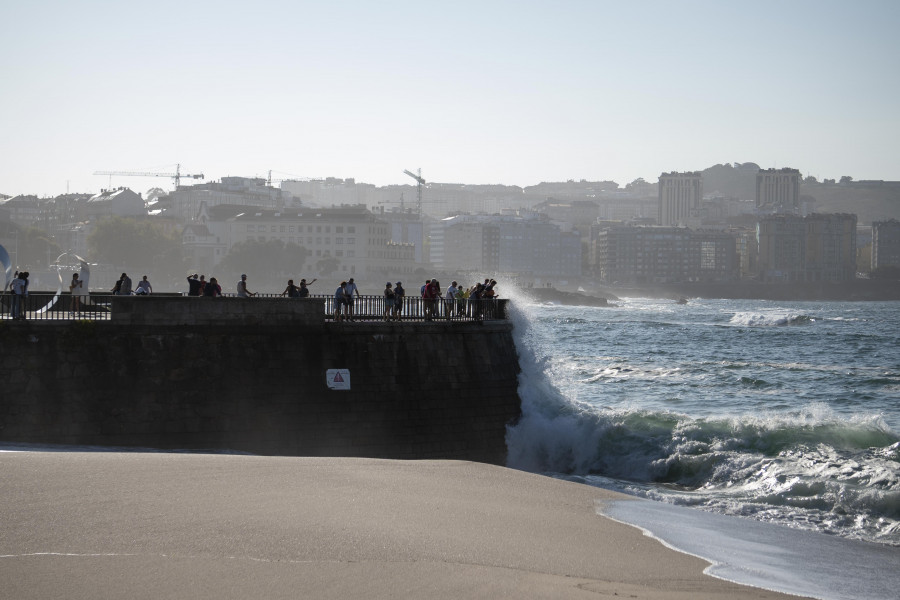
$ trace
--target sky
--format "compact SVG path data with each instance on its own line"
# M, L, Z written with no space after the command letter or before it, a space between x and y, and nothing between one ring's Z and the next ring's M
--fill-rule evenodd
M900 180L897 144L900 139L900 3L895 0L726 2L722 1L400 1L300 0L212 1L0 0L0 193L46 196L124 186L140 192L156 186L173 189L168 177L97 176L94 171L173 172L204 174L207 182L227 176L290 178L348 177L378 186L415 183L402 171L419 169L428 182L529 186L545 181L612 180L624 185L640 177L655 182L661 172L700 170L719 163L754 162L763 167L791 167L814 177Z

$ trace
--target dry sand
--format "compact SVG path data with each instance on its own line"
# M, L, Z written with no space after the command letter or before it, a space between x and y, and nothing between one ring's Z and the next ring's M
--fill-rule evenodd
M487 598L593 598L608 597L674 599L793 597L733 584L701 574L706 562L668 549L636 529L597 515L597 503L624 496L591 487L484 464L449 461L403 461L178 454L4 452L0 454L0 519L0 598L89 600L134 598L237 599L282 598Z

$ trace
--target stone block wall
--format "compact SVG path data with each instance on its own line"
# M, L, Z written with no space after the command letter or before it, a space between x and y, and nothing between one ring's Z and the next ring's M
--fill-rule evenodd
M182 315L165 303L141 305L142 315L114 308L112 321L10 322L0 323L0 381L6 382L0 395L0 442L11 442L239 451L271 455L348 456L412 459L451 458L505 464L505 426L520 415L517 387L518 362L509 321L477 323L325 323L319 306L314 318L300 311L290 316L273 311L246 312L252 301L229 299L176 299L189 309ZM331 368L350 373L350 390L330 389L326 375ZM233 303L235 311L187 316L203 304L218 307ZM299 303L268 298L293 312Z

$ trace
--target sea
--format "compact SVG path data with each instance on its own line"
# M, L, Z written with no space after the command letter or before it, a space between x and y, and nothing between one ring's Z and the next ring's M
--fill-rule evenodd
M897 599L900 588L900 302L834 302L692 299L683 305L667 299L626 298L601 307L536 304L517 297L510 303L521 367L519 390L523 415L507 432L508 466L628 494L632 499L597 505L597 513L636 526L668 546L709 560L711 575L768 589L817 598Z

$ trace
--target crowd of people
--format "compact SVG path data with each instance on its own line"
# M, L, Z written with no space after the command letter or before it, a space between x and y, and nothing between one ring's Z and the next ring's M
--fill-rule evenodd
M419 295L421 299L424 319L430 321L439 318L482 318L483 303L477 301L496 298L496 280L488 278L467 288L454 281L444 290L437 279L429 279L420 287ZM356 319L356 307L361 295L355 280L351 277L336 288L333 297L333 321L352 321ZM387 282L383 291L383 309L380 317L385 321L401 321L408 295L401 282ZM216 278L195 273L186 277L188 286L187 297L218 297L223 295L222 288ZM17 319L25 319L24 300L28 292L28 272L17 272L9 287L11 295L11 317ZM130 276L123 272L110 291L112 295L148 295L154 292L147 275L143 276L134 289ZM71 303L70 314L78 313L89 294L85 280L75 271L69 284ZM317 282L316 277L309 280L301 278L298 285L290 278L280 296L291 298L308 298L311 294L309 286ZM242 274L236 286L235 296L243 298L254 298L259 293L249 290L247 274ZM371 305L366 307L367 318L371 318Z
M484 281L465 287L454 281L444 291L438 279L427 279L419 291L425 320L429 321L439 318L451 319L455 317L480 319L483 315L483 303L478 301L497 298L496 287L497 281L487 277ZM356 306L362 295L353 277L345 281L341 281L332 296L334 322L356 320ZM383 292L383 306L381 315L382 321L401 321L407 294L401 282L386 282ZM220 296L223 292L214 277L207 281L204 276L196 273L187 277L188 287L188 296ZM309 286L316 282L315 277L309 281L302 277L298 286L291 278L279 296L293 298L306 298L310 296ZM247 274L242 274L237 286L237 296L246 298L256 296L247 286Z
M455 315L460 317L464 316L478 319L483 316L483 303L479 301L496 298L497 294L495 289L497 284L496 280L488 278L482 283L477 283L467 288L461 286L454 280L444 293L440 283L437 279L426 280L420 289L426 321L432 320L440 316L444 316L449 320ZM439 314L443 311L443 315Z

